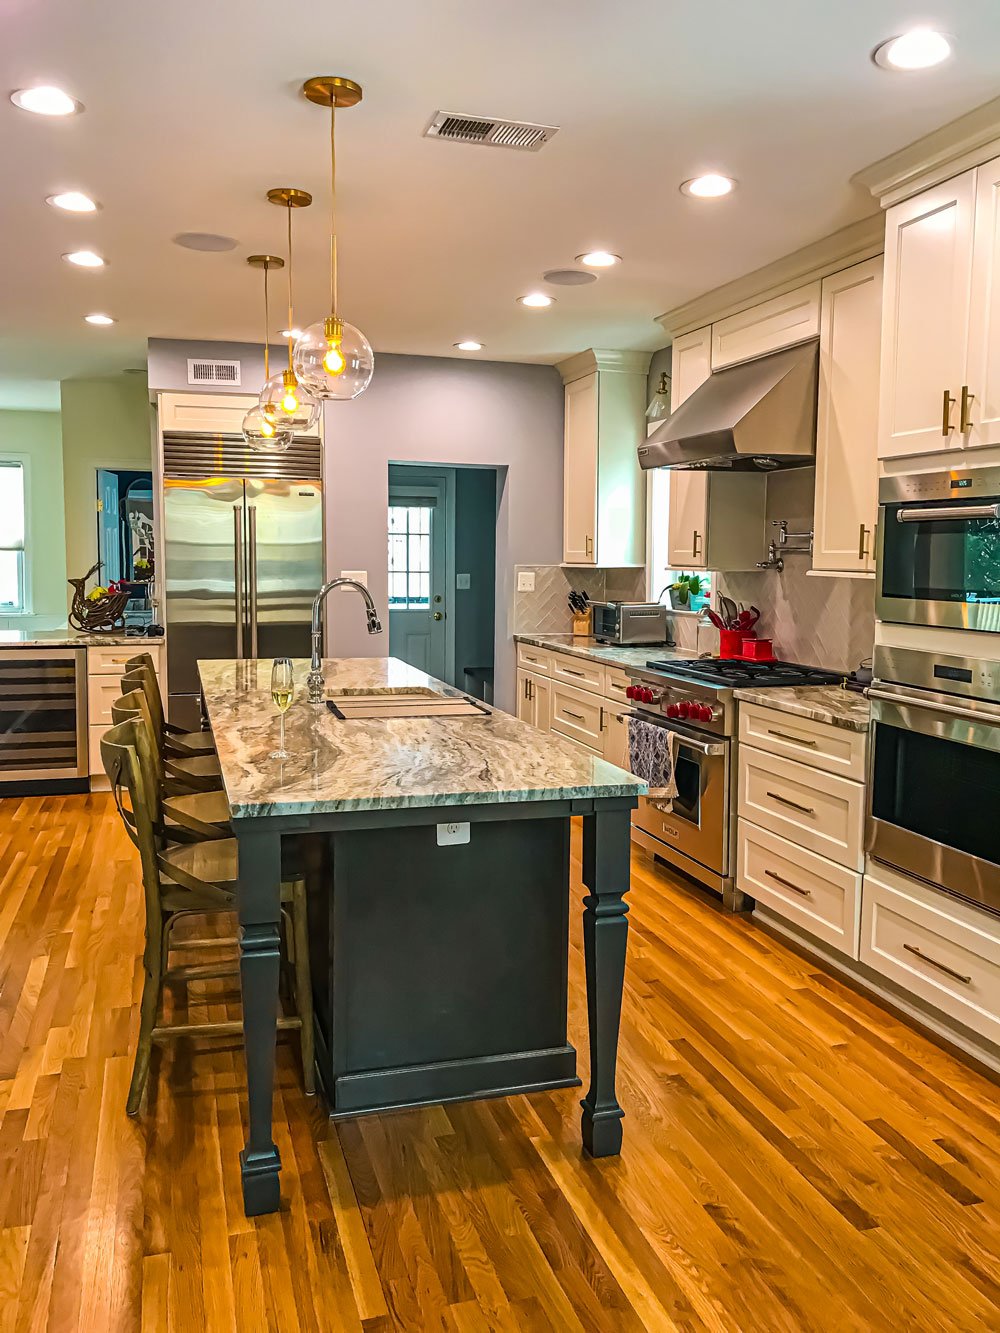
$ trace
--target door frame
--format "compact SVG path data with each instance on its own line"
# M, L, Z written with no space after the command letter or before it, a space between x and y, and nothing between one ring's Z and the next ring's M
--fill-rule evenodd
M389 461L388 470L388 503L392 504L394 495L416 495L432 493L445 517L445 565L443 581L445 620L445 644L444 677L447 683L455 684L455 631L454 608L455 576L455 508L456 480L454 467L438 467ZM405 481L398 471L405 468Z

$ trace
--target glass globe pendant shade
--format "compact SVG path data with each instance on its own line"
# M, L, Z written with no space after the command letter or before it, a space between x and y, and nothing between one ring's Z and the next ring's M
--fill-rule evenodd
M293 351L293 365L298 382L317 399L348 400L356 398L369 386L374 370L374 353L368 341L360 330L334 316L328 316L325 320L309 326L295 343Z
M242 429L244 438L250 448L257 452L285 452L290 447L293 437L292 432L282 429L278 429L275 424L258 405L247 412L243 420Z
M663 420L671 415L670 400L670 385L667 374L663 371L660 378L659 384L650 401L646 413L646 419L650 422Z
M270 377L261 390L259 400L261 410L277 430L293 434L305 432L315 426L319 412L319 405L316 399L291 371L287 369Z

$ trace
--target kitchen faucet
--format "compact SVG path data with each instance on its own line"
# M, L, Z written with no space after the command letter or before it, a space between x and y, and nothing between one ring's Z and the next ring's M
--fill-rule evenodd
M331 591L341 586L351 587L361 595L365 602L368 634L372 635L382 633L382 625L372 598L366 586L356 580L340 577L327 582L317 593L312 604L311 637L312 648L311 665L307 681L310 702L321 702L323 698L323 680L321 662L323 632L322 628L321 613L324 601Z

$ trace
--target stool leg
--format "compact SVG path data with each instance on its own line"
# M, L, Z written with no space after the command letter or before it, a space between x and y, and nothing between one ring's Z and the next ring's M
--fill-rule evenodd
M301 1021L301 1052L305 1093L312 1095L315 1091L313 1013L313 1004L309 960L305 884L303 880L295 880L292 887L292 930L294 945L295 995L296 1009Z
M144 960L145 975L140 1010L140 1023L133 1071L126 1105L127 1115L134 1116L138 1111L147 1080L152 1047L152 1036L161 999L163 963L163 941L169 930L169 919L162 931L148 931Z

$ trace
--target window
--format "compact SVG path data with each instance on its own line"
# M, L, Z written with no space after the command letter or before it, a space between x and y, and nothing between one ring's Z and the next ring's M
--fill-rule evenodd
M24 469L21 463L0 460L0 613L22 612L25 608L24 540L25 530L25 504Z
M647 597L651 600L656 600L664 589L675 581L678 575L695 571L675 570L668 567L669 553L668 537L669 521L669 491L671 472L666 467L650 470L647 477ZM701 582L701 596L694 609L710 602L712 574L708 571L697 571Z
M395 610L426 610L430 607L431 505L413 503L404 505L392 504L389 508L388 535L389 607Z

